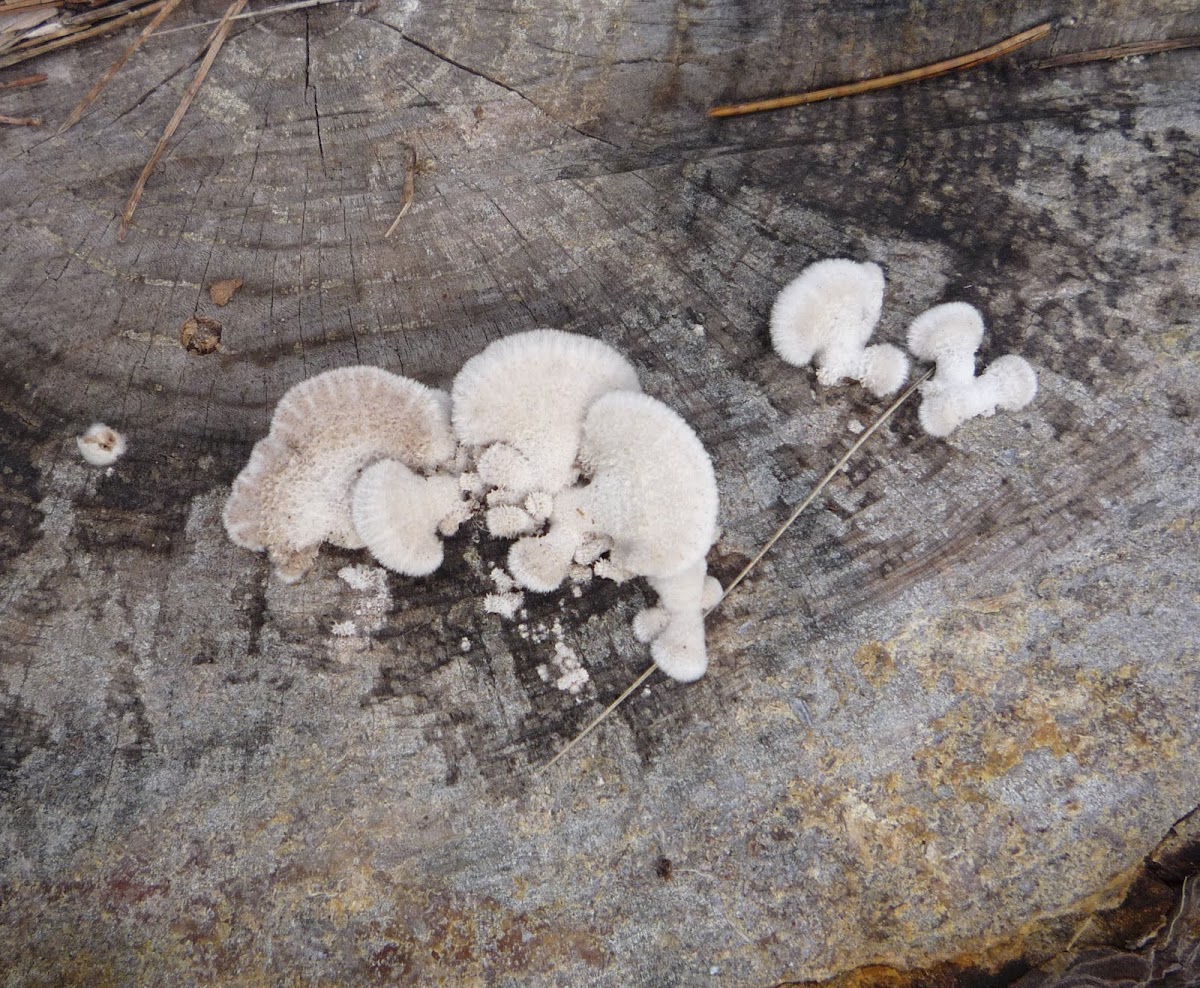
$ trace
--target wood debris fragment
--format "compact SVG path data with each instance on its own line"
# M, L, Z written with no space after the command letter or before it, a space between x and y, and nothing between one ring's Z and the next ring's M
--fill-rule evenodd
M184 349L202 355L210 354L219 348L222 334L222 324L208 317L196 315L186 320L181 328L179 340Z
M879 77L792 95L711 108L707 113L709 117L720 118L793 107L841 97L851 96L920 81L971 68L1001 57L1046 37L1053 24L1046 22L981 50L921 67Z
M250 11L240 14L230 20L236 21L243 20L258 19L283 13L307 9L336 3L349 2L349 0L299 0L299 2L283 4ZM220 23L219 19L184 25L159 32L159 35L163 35L210 26ZM370 11L362 10L359 15L364 15Z
M76 123L118 72L149 37L177 7L181 0L166 0L151 21L139 34L120 57L116 60L76 106L66 120L59 128L57 133L62 134Z
M385 234L385 238L390 237L397 227L400 221L409 209L413 200L416 164L416 152L414 147L408 146L408 157L401 201L401 207L395 219Z
M40 118L32 117L17 117L0 114L0 124L14 126L26 126L35 127L40 126L42 122Z
M210 286L209 293L211 301L219 307L225 306L236 292L245 283L239 278L231 278L215 282Z
M1156 54L1195 47L1200 47L1200 36L1189 36L1179 38L1125 43L1121 45L1055 56L1035 63L1037 69L1047 69L1105 60L1112 60Z
M204 80L227 36L232 24L232 18L242 10L248 0L234 0L227 10L218 27L214 32L206 54L172 118L168 123L148 162L140 174L123 213L117 239L123 241L150 174L164 153L168 142L175 132Z
M107 4L93 11L59 18L49 32L45 29L51 25L42 25L5 44L0 60L0 68L5 68L100 35L116 31L127 25L157 12L167 0L155 0L150 3L135 7L128 3ZM104 19L97 20L98 15L104 15ZM121 10L120 16L111 16ZM5 10L11 6L5 3Z
M36 74L4 82L0 82L0 91L32 87L45 83L49 77L44 73Z

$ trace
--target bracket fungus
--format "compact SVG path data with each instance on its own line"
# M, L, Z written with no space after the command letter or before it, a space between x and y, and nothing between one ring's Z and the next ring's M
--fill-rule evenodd
M770 314L770 332L773 348L784 362L800 367L815 363L819 383L828 386L847 378L858 381L878 398L898 390L909 374L909 361L901 349L888 344L866 345L881 315L884 290L884 274L878 265L841 259L827 259L812 264L780 291Z
M495 342L467 362L456 377L452 389L453 426L461 444L483 450L479 464L480 476L488 485L510 493L514 505L531 492L556 493L576 480L575 464L581 426L586 410L597 397L611 391L640 392L636 371L621 354L598 340L548 328L511 335Z
M431 472L454 456L455 444L450 428L448 398L444 393L376 367L349 367L324 372L293 387L279 400L268 435L256 444L247 464L235 480L223 514L224 525L235 544L257 551L267 550L278 575L287 582L297 581L311 566L322 541L346 548L362 548L364 544L352 519L351 489L363 468L380 459L397 460L415 472Z
M385 459L365 468L354 486L352 498L352 515L354 527L365 546L380 564L400 574L411 576L423 576L434 572L443 562L443 547L439 532L458 528L459 519L457 513L462 501L457 478L445 475L420 476L398 460Z
M76 438L77 448L85 461L94 466L109 466L116 462L127 450L127 441L123 435L103 423L94 423L81 435Z
M536 330L501 339L465 363L449 396L375 367L354 367L326 372L296 386L281 398L269 430L235 481L222 518L230 537L244 548L267 550L279 576L292 583L311 566L323 541L352 549L365 547L385 567L412 577L433 573L444 561L443 539L474 513L482 510L490 536L515 540L508 553L509 574L493 571L497 592L484 597L484 610L512 618L524 603L520 588L541 592L555 590L568 575L603 576L618 581L644 576L660 598L638 618L637 632L666 674L685 682L706 672L704 609L721 596L720 583L707 575L705 556L717 536L718 493L711 460L694 432L676 412L641 391L635 370L617 351L595 340L553 330Z
M560 586L579 550L601 537L610 540L608 564L617 572L646 577L663 598L661 606L670 619L654 642L655 661L672 677L687 682L701 677L707 666L701 611L707 584L705 557L717 536L718 493L711 460L696 435L678 414L652 397L627 391L605 394L592 404L584 421L578 458L589 483L561 491L556 497L545 536L520 538L508 552L509 571L521 586L544 593Z
M917 416L923 428L931 436L944 437L972 417L993 415L996 409L1016 410L1027 406L1036 394L1037 380L1033 368L1021 356L1009 355L996 358L982 374L975 376L976 353L983 340L984 322L980 312L968 303L952 302L934 307L917 317L910 326L908 336L909 348L916 357L936 363L936 374L922 387L923 399Z

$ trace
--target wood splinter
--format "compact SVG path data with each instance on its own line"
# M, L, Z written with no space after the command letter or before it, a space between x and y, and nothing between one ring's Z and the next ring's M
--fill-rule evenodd
M395 219L384 235L386 239L391 236L412 204L414 190L416 163L416 154L415 147L409 145L405 177L402 190L401 207Z
M1196 47L1200 47L1200 36L1187 36L1181 38L1133 42L1110 47L1060 55L1037 62L1034 67L1038 69L1047 69L1077 65L1096 61L1115 60L1152 55Z
M1001 57L1046 37L1051 30L1052 22L1046 22L981 50L921 67L883 76L803 93L711 108L707 113L709 117L720 118L793 107L841 97L851 96L933 78L956 71L968 69Z
M0 91L22 88L27 88L39 85L44 83L48 80L48 75L44 73L36 74L16 79L10 81L0 82Z
M42 122L40 118L32 117L17 117L0 114L0 125L21 126L26 126L35 127L40 126Z
M139 34L120 57L114 62L106 72L93 86L72 111L56 133L61 134L72 127L106 87L119 71L179 4L181 0L166 0L153 19Z
M936 366L928 369L901 394L858 438L800 503L760 550L735 577L725 589L720 599L705 612L705 617L713 613L747 577L793 524L799 516L821 493L872 435L890 419L894 414L935 372ZM637 677L638 678L546 764L535 770L535 774L547 770L571 751L643 684L658 667L653 663Z
M141 197L150 174L164 153L168 142L174 133L199 89L227 36L232 25L232 20L244 7L248 0L234 0L213 33L206 53L192 81L185 92L179 106L168 123L149 160L140 174L123 213L117 236L118 241L124 241L134 212Z

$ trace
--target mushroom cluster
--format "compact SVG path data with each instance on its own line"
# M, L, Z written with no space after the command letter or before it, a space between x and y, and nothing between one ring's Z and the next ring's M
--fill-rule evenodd
M772 346L784 362L800 367L815 364L818 382L827 387L847 378L857 381L878 398L898 390L909 376L909 358L892 344L866 345L881 316L884 292L884 275L878 265L831 258L810 265L780 291L769 316ZM914 320L908 331L908 346L914 357L936 363L936 374L922 385L923 401L917 417L927 434L943 438L972 417L993 415L997 409L1017 410L1030 404L1038 389L1035 371L1024 359L1011 354L996 359L982 375L975 376L975 354L983 340L984 322L977 309L959 301L933 307Z
M430 565L429 532L416 532L418 515L426 521L443 491L429 476L449 464L457 448L450 429L449 396L417 382L374 367L348 367L324 372L291 388L278 403L268 435L254 446L247 464L235 480L223 514L226 531L237 545L257 551L266 550L278 576L286 582L298 581L312 565L323 541L348 549L369 548L374 555L417 566L399 570L416 576L433 571L442 559ZM356 489L365 468L381 462L407 470L405 492L412 506L401 527L393 529L378 520L385 512L374 495L378 480Z
M1016 355L1004 355L994 360L982 374L975 376L975 357L984 337L984 321L978 310L966 303L952 302L933 307L914 320L908 331L909 348L916 357L936 363L936 373L923 387L923 400L918 417L923 429L932 436L944 437L970 418L993 415L997 409L1018 410L1031 402L1037 391L1036 373L1026 360Z
M866 345L880 318L884 293L884 274L877 264L830 258L810 265L779 293L770 316L770 329L773 347L784 361L800 368L814 362L821 385L834 385L846 377L859 382L878 398L896 391L909 375L909 361L902 351L890 344Z
M615 580L645 577L660 601L637 616L634 629L665 673L683 682L698 679L707 669L703 614L722 592L704 560L717 535L717 488L711 460L689 425L670 408L642 392L635 369L616 350L593 339L545 328L502 338L466 362L448 395L376 367L351 367L327 372L293 387L279 402L268 435L257 443L232 489L224 511L225 528L237 545L267 552L279 577L293 583L311 567L323 541L349 549L366 547L381 565L408 576L428 576L443 562L443 540L477 512L483 514L490 536L514 540L508 554L508 573L493 573L499 595L511 603L514 591L550 592L575 568Z

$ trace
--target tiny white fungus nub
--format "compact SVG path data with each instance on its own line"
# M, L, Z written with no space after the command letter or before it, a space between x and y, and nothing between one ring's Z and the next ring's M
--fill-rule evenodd
M641 640L650 640L653 660L667 674L678 681L690 682L702 677L707 667L704 625L705 609L715 605L721 594L720 583L707 575L704 560L700 559L685 570L670 577L649 579L651 586L659 594L659 605L643 618L640 635L635 622L635 632Z
M976 353L983 340L984 322L979 311L967 303L953 302L934 307L917 317L909 328L909 348L917 358L936 362L936 374L922 386L923 398L918 414L919 423L930 436L945 437L966 421L977 416L992 416L997 409L1016 410L1027 406L1036 395L1037 381L1035 371L1023 358L1013 355L999 356L979 377L975 376Z
M501 505L487 509L486 520L489 534L495 537L509 539L533 533L539 527L539 523L524 509L515 505Z
M782 360L801 368L815 362L819 383L828 386L847 378L858 381L879 398L897 390L908 376L909 362L902 350L888 344L866 345L881 315L885 279L878 265L841 259L829 259L813 263L781 290L770 315L770 332L773 347Z
M114 463L126 452L127 444L125 436L103 423L95 423L76 439L77 448L85 461L93 466L109 466Z

